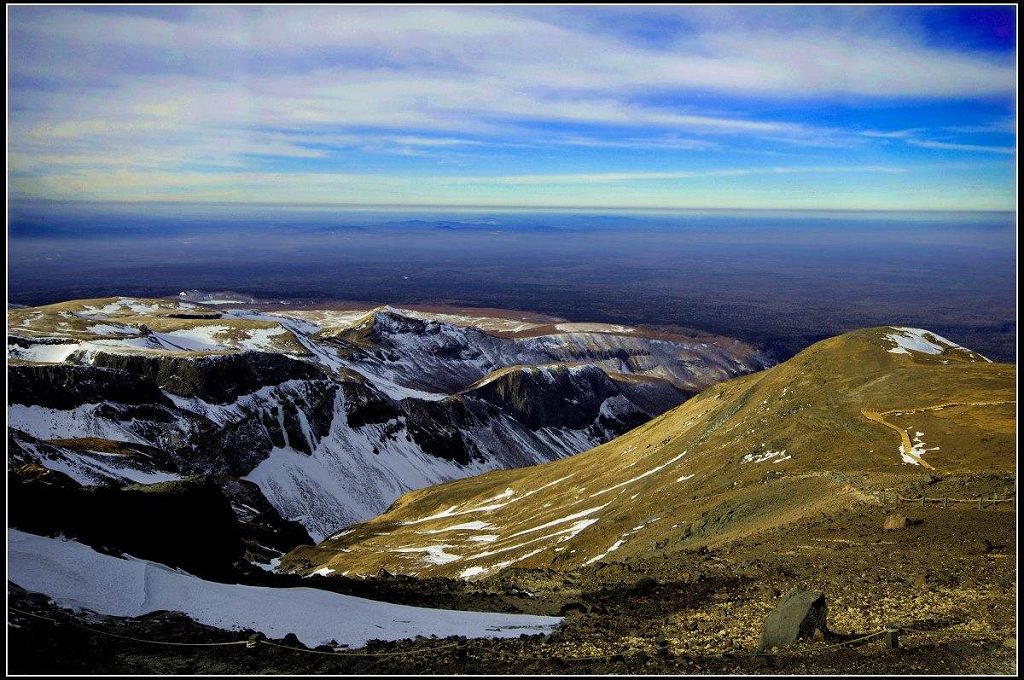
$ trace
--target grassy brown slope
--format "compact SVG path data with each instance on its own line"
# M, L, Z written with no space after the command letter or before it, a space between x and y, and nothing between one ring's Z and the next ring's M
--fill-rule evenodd
M825 512L837 512L877 502L875 492L885 488L911 493L912 488L937 476L1005 475L1013 481L1015 450L1012 402L1015 398L1015 366L989 363L970 351L951 347L936 355L892 353L891 328L870 328L820 342L778 367L715 385L679 407L609 443L573 457L541 466L491 473L405 494L384 514L316 547L299 547L283 560L282 569L306 573L327 567L337 574L372 575L383 567L392 573L485 576L509 565L573 570L589 563L641 557L681 539L688 546L719 544ZM937 471L902 462L898 433L864 417L862 411L905 411L949 403L975 404L1006 401L995 406L964 406L913 414L910 422L934 450L924 455ZM963 496L974 492L969 483L958 488Z

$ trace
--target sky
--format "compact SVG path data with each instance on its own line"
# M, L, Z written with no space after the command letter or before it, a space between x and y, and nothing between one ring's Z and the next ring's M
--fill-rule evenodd
M1014 210L1016 205L1016 9L1012 6L800 6L480 6L40 7L8 5L8 180L11 199L627 208Z

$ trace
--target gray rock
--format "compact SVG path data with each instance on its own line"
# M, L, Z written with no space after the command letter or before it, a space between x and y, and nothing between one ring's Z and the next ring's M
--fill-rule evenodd
M889 531L890 530L896 530L906 528L909 523L908 518L901 514L895 513L886 517L883 526L883 530Z
M298 648L303 649L308 649L299 639L295 633L291 632L285 635L282 641L284 645Z
M765 620L758 645L758 651L767 651L774 647L792 644L798 640L813 638L816 631L820 631L820 635L827 640L831 635L826 624L827 610L826 599L823 593L819 592L794 589L780 600L776 608Z

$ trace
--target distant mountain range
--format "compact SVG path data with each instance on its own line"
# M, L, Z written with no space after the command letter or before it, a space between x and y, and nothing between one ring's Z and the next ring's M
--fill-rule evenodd
M128 528L86 521L112 511L134 516L159 511L190 526L207 516L201 540L216 555L244 554L250 562L268 566L295 544L325 539L350 524L381 513L404 492L479 473L561 459L609 441L677 405L716 382L767 367L771 360L749 345L723 337L700 340L641 329L600 324L542 323L502 317L415 312L384 307L368 311L315 309L267 312L227 299L200 304L179 299L106 298L8 310L8 405L9 479L21 503L11 522L42 532L78 535L178 566L188 561L187 534L168 526L162 539L130 537ZM213 566L188 563L195 574Z

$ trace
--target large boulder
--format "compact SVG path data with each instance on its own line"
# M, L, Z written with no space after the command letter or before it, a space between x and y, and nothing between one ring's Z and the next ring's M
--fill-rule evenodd
M795 589L780 600L776 608L765 621L758 645L758 651L767 651L774 647L790 645L801 639L808 639L817 637L827 639L831 637L826 621L827 613L826 597L820 592Z

